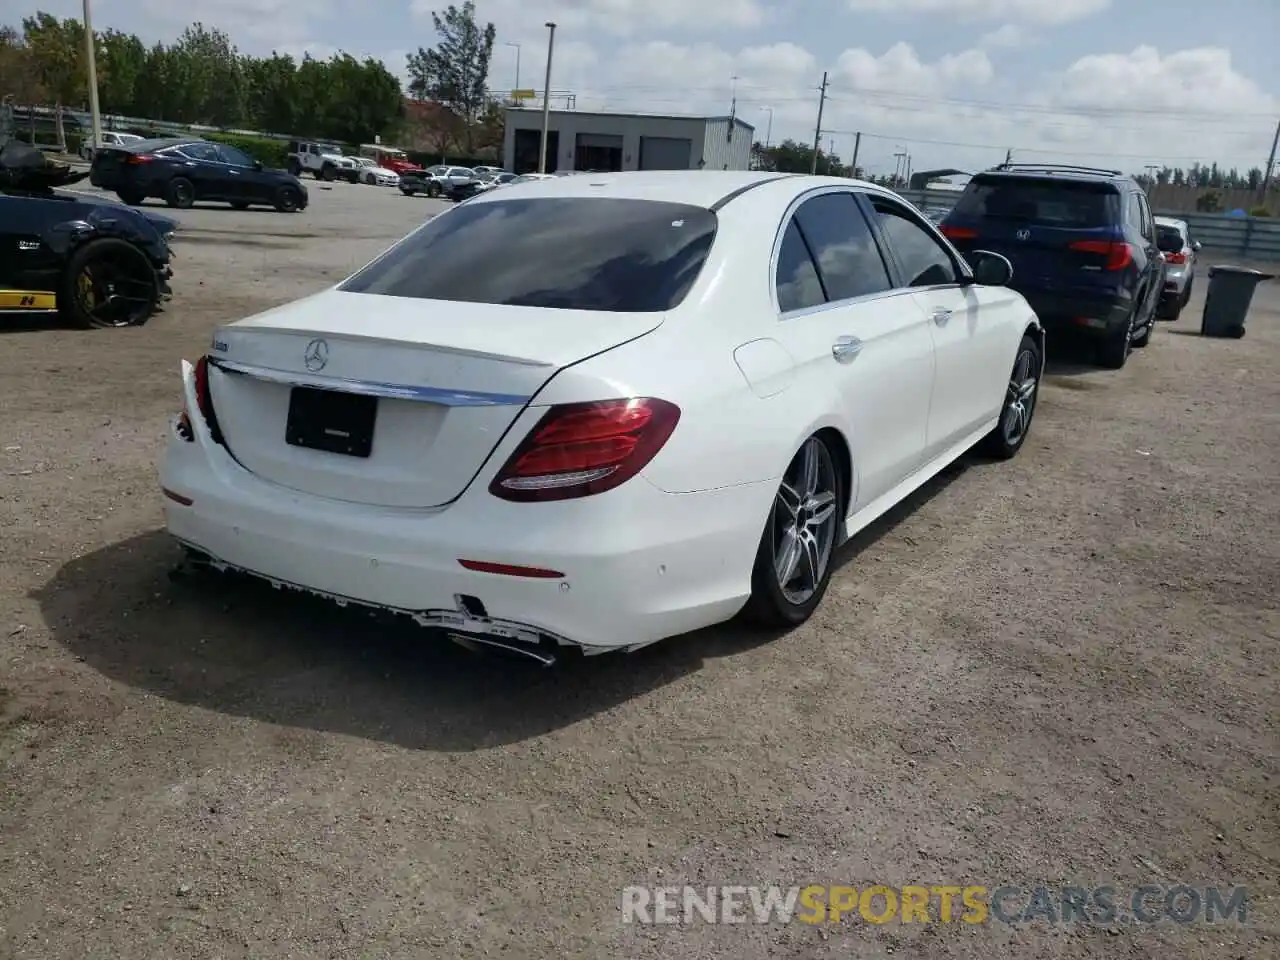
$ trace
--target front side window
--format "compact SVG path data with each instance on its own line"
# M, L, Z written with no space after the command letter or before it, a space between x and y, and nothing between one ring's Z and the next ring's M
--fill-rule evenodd
M435 218L341 285L343 291L420 299L624 313L665 311L678 306L698 277L718 229L716 214L702 207L635 199L558 197L465 204Z
M246 167L252 167L255 161L242 151L237 148L224 144L219 144L216 149L224 162L232 165Z
M941 242L912 217L908 212L889 201L879 198L871 199L886 240L893 252L902 270L904 284L908 287L934 286L957 283L959 277L954 261Z

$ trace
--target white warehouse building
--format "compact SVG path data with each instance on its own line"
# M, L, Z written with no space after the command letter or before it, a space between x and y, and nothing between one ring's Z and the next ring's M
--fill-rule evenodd
M691 169L726 170L749 170L754 127L737 117L700 117L599 113L570 110L552 110L549 115L546 173L570 170L604 171ZM504 168L517 174L537 171L543 118L541 108L507 108L503 155Z

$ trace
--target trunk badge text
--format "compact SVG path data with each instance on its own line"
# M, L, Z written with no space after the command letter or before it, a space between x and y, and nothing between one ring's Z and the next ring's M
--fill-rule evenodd
M1026 241L1030 239L1031 234L1028 229L1019 229L1014 236L1020 241Z
M307 345L304 352L304 363L307 370L311 372L317 372L321 370L327 365L329 350L327 342L323 339L313 339Z

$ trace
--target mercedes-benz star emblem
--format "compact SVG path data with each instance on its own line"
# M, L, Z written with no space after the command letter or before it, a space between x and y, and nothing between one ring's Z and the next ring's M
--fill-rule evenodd
M313 339L308 343L304 352L304 363L307 370L311 372L317 372L321 370L327 365L329 350L327 342L323 339Z
M1026 241L1030 239L1031 234L1028 229L1019 229L1016 233L1016 238L1020 241Z

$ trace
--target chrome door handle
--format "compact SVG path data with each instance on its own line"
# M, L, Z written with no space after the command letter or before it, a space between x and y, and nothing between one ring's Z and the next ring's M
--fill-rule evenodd
M855 337L843 336L838 338L831 348L832 355L839 363L850 363L858 356L863 346L862 342Z
M939 325L945 325L950 319L952 315L952 310L944 308L937 308L932 311L931 317L934 322Z

